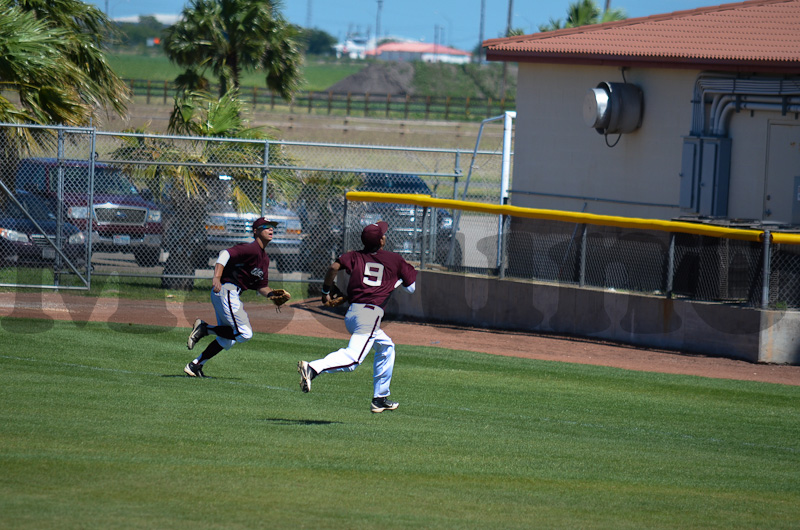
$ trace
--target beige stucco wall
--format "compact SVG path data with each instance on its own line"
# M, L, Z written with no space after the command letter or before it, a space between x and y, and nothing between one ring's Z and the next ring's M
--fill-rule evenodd
M511 203L520 206L558 209L624 216L670 219L685 214L678 208L683 137L689 135L692 125L692 101L695 82L700 72L696 70L641 69L633 68L625 71L625 80L640 87L644 95L644 114L642 127L634 133L624 134L615 147L607 147L604 137L585 124L582 111L586 92L602 81L623 82L622 73L618 67L521 64L519 68L513 175ZM797 114L781 116L780 112L762 111L733 113L727 127L732 143L731 171L728 218L762 219L767 160L769 123L787 123L800 126ZM616 141L618 135L609 135L609 143ZM791 183L787 182L786 193L791 193Z
M585 124L582 113L585 94L602 81L623 82L619 68L521 64L519 68L513 190L512 203L516 205L580 211L586 201L586 211L593 213L669 219L680 214L678 207L682 138L691 128L691 99L696 71L626 70L625 80L641 87L644 94L644 117L642 127L634 133L623 135L615 147L609 149L603 136ZM527 191L577 197L573 199L522 194ZM579 197L603 199L616 202L583 200ZM610 144L616 140L616 135L609 135Z

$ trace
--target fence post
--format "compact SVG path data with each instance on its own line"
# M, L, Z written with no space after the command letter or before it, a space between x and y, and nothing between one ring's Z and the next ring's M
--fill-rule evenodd
M446 97L445 108L445 121L448 121L449 117L450 105L451 101L451 97L449 95Z
M369 93L365 93L364 96L364 116L368 118L369 112Z
M271 104L271 110L273 110L275 106L275 93L273 92L271 92L271 100L270 98Z
M426 264L426 250L431 246L430 244L433 238L430 237L429 231L426 231L426 221L429 221L428 217L429 210L428 206L424 206L422 214L421 231L422 238L420 252L420 269L424 269ZM434 256L432 252L430 256Z
M405 99L404 118L406 119L408 118L409 110L410 95L406 93Z
M346 110L346 116L350 116L351 110L351 93L349 92L347 93Z
M763 235L764 240L763 245L763 265L762 292L761 309L767 309L769 305L769 298L770 294L769 289L770 279L771 273L770 269L771 255L771 234L769 230L766 230Z
M579 286L584 288L585 284L586 258L587 250L587 241L588 225L584 223L581 239L580 255L579 262Z
M168 88L168 81L165 80L164 83L163 99L163 103L166 105L167 104Z
M328 95L327 108L327 114L329 115L331 114L333 93L332 91L329 91Z
M431 101L431 96L427 96L426 98L425 117L426 121L429 117Z
M498 257L498 265L499 269L498 274L499 279L505 279L506 271L508 264L508 242L510 226L511 216L505 215L501 215L502 223L502 232L500 240L500 254ZM503 202L507 204L507 200Z
M391 94L387 94L386 97L386 108L385 117L388 118L390 114L390 110Z
M466 97L465 106L465 117L468 118L469 118L470 114L470 97L468 96Z
M455 176L454 175L453 194L453 200L457 200L457 189L458 185L459 177L462 173L460 166L460 150L457 150L455 154L454 168L454 172Z
M667 299L673 299L674 278L675 256L675 247L676 233L670 233L670 237L668 253L668 258L666 274L667 275L665 284L666 296Z
M151 99L151 80L147 80L146 91L146 101L149 106Z
M492 99L493 98L489 97L487 99L487 115L486 113L487 118L491 117L492 115Z
M344 195L344 204L342 222L342 238L340 250L339 254L343 253L347 247L347 245L349 234L348 211L348 201L346 195L348 190L345 190Z
M253 86L253 94L252 105L254 111L256 108L258 96L258 88L257 86Z
M269 156L269 147L270 145L269 140L265 140L264 145L264 153L263 158L264 162L262 172L262 183L261 210L260 215L264 216L266 212L266 208L268 193Z

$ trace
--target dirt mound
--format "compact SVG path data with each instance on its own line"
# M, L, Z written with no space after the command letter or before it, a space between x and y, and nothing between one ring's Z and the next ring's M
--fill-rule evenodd
M377 63L371 64L357 73L342 80L329 87L326 91L337 93L363 93L388 95L413 95L414 68L411 64L402 62L393 62L389 63Z

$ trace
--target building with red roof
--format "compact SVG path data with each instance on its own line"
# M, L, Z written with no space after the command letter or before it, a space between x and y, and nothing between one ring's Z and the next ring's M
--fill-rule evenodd
M754 0L522 36L488 40L483 43L488 60L519 63L515 133L515 152L510 200L514 205L661 219L693 217L715 221L733 220L789 227L800 226L800 0Z
M462 64L469 63L472 55L468 52L439 44L435 44L420 42L392 42L380 45L376 48L367 52L367 56L371 56L386 61L420 61L432 63L441 63Z

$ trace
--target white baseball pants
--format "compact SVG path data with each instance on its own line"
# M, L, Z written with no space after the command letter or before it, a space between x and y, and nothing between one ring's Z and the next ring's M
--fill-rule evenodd
M384 312L380 307L371 305L354 303L350 305L345 317L345 324L348 331L351 335L348 346L331 353L324 358L308 363L316 373L346 372L355 370L364 360L371 349L375 348L373 371L374 397L384 397L390 395L390 386L395 358L395 345L389 336L381 330L380 325Z
M233 330L235 338L234 340L224 338L217 336L215 340L226 350L230 349L235 342L245 342L253 337L253 331L247 314L239 297L240 292L237 286L227 283L222 285L222 290L218 293L211 291L211 299L215 312L218 326L230 326Z

